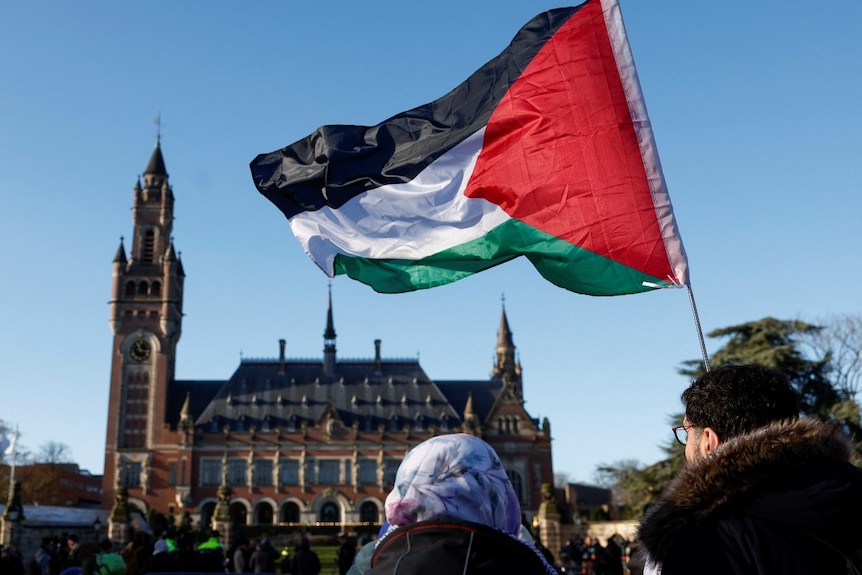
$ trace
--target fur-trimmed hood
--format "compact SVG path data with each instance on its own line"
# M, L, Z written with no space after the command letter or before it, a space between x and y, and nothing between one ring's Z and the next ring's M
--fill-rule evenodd
M708 459L687 465L667 487L658 502L649 509L640 526L639 538L651 561L663 563L683 538L699 528L708 527L729 518L748 518L767 521L785 527L799 528L824 540L839 549L854 549L862 539L862 528L858 519L862 513L862 472L848 462L853 448L844 433L834 424L804 418L791 422L777 423L724 442Z

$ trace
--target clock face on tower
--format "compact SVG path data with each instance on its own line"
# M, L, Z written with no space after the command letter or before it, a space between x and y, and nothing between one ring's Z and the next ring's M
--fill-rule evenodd
M134 361L142 362L149 358L151 350L150 345L146 340L138 339L132 345L130 349L130 356Z

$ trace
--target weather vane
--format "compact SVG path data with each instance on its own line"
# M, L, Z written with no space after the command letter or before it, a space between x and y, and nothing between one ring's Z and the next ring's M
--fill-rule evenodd
M154 119L154 124L156 125L157 131L157 142L161 143L160 142L161 123L160 112L159 112Z

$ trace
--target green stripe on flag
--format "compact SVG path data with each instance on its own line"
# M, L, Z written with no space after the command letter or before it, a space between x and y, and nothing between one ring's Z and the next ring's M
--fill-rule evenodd
M569 243L517 220L509 220L482 237L418 260L357 258L340 254L335 257L334 268L336 276L345 274L372 287L375 291L383 293L399 293L443 285L501 264L523 255L529 259L543 277L562 288L578 293L601 296L621 295L648 291L655 288L642 285L644 281L660 285L671 285L666 279L653 277Z

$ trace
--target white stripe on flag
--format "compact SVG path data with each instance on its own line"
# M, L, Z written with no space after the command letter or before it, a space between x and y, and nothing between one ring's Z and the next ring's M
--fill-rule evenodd
M4 450L4 454L11 455L15 453L16 446L17 440L17 433L12 435L11 440L4 437L4 441L8 441L8 444Z
M311 212L303 212L290 219L291 229L313 261L332 278L334 274L334 259L338 253L374 259L389 258L416 260L481 237L510 218L500 207L486 200L466 198L464 193L482 148L484 128L456 146L425 169L412 181L401 184L383 186L359 195L337 209L327 207Z

